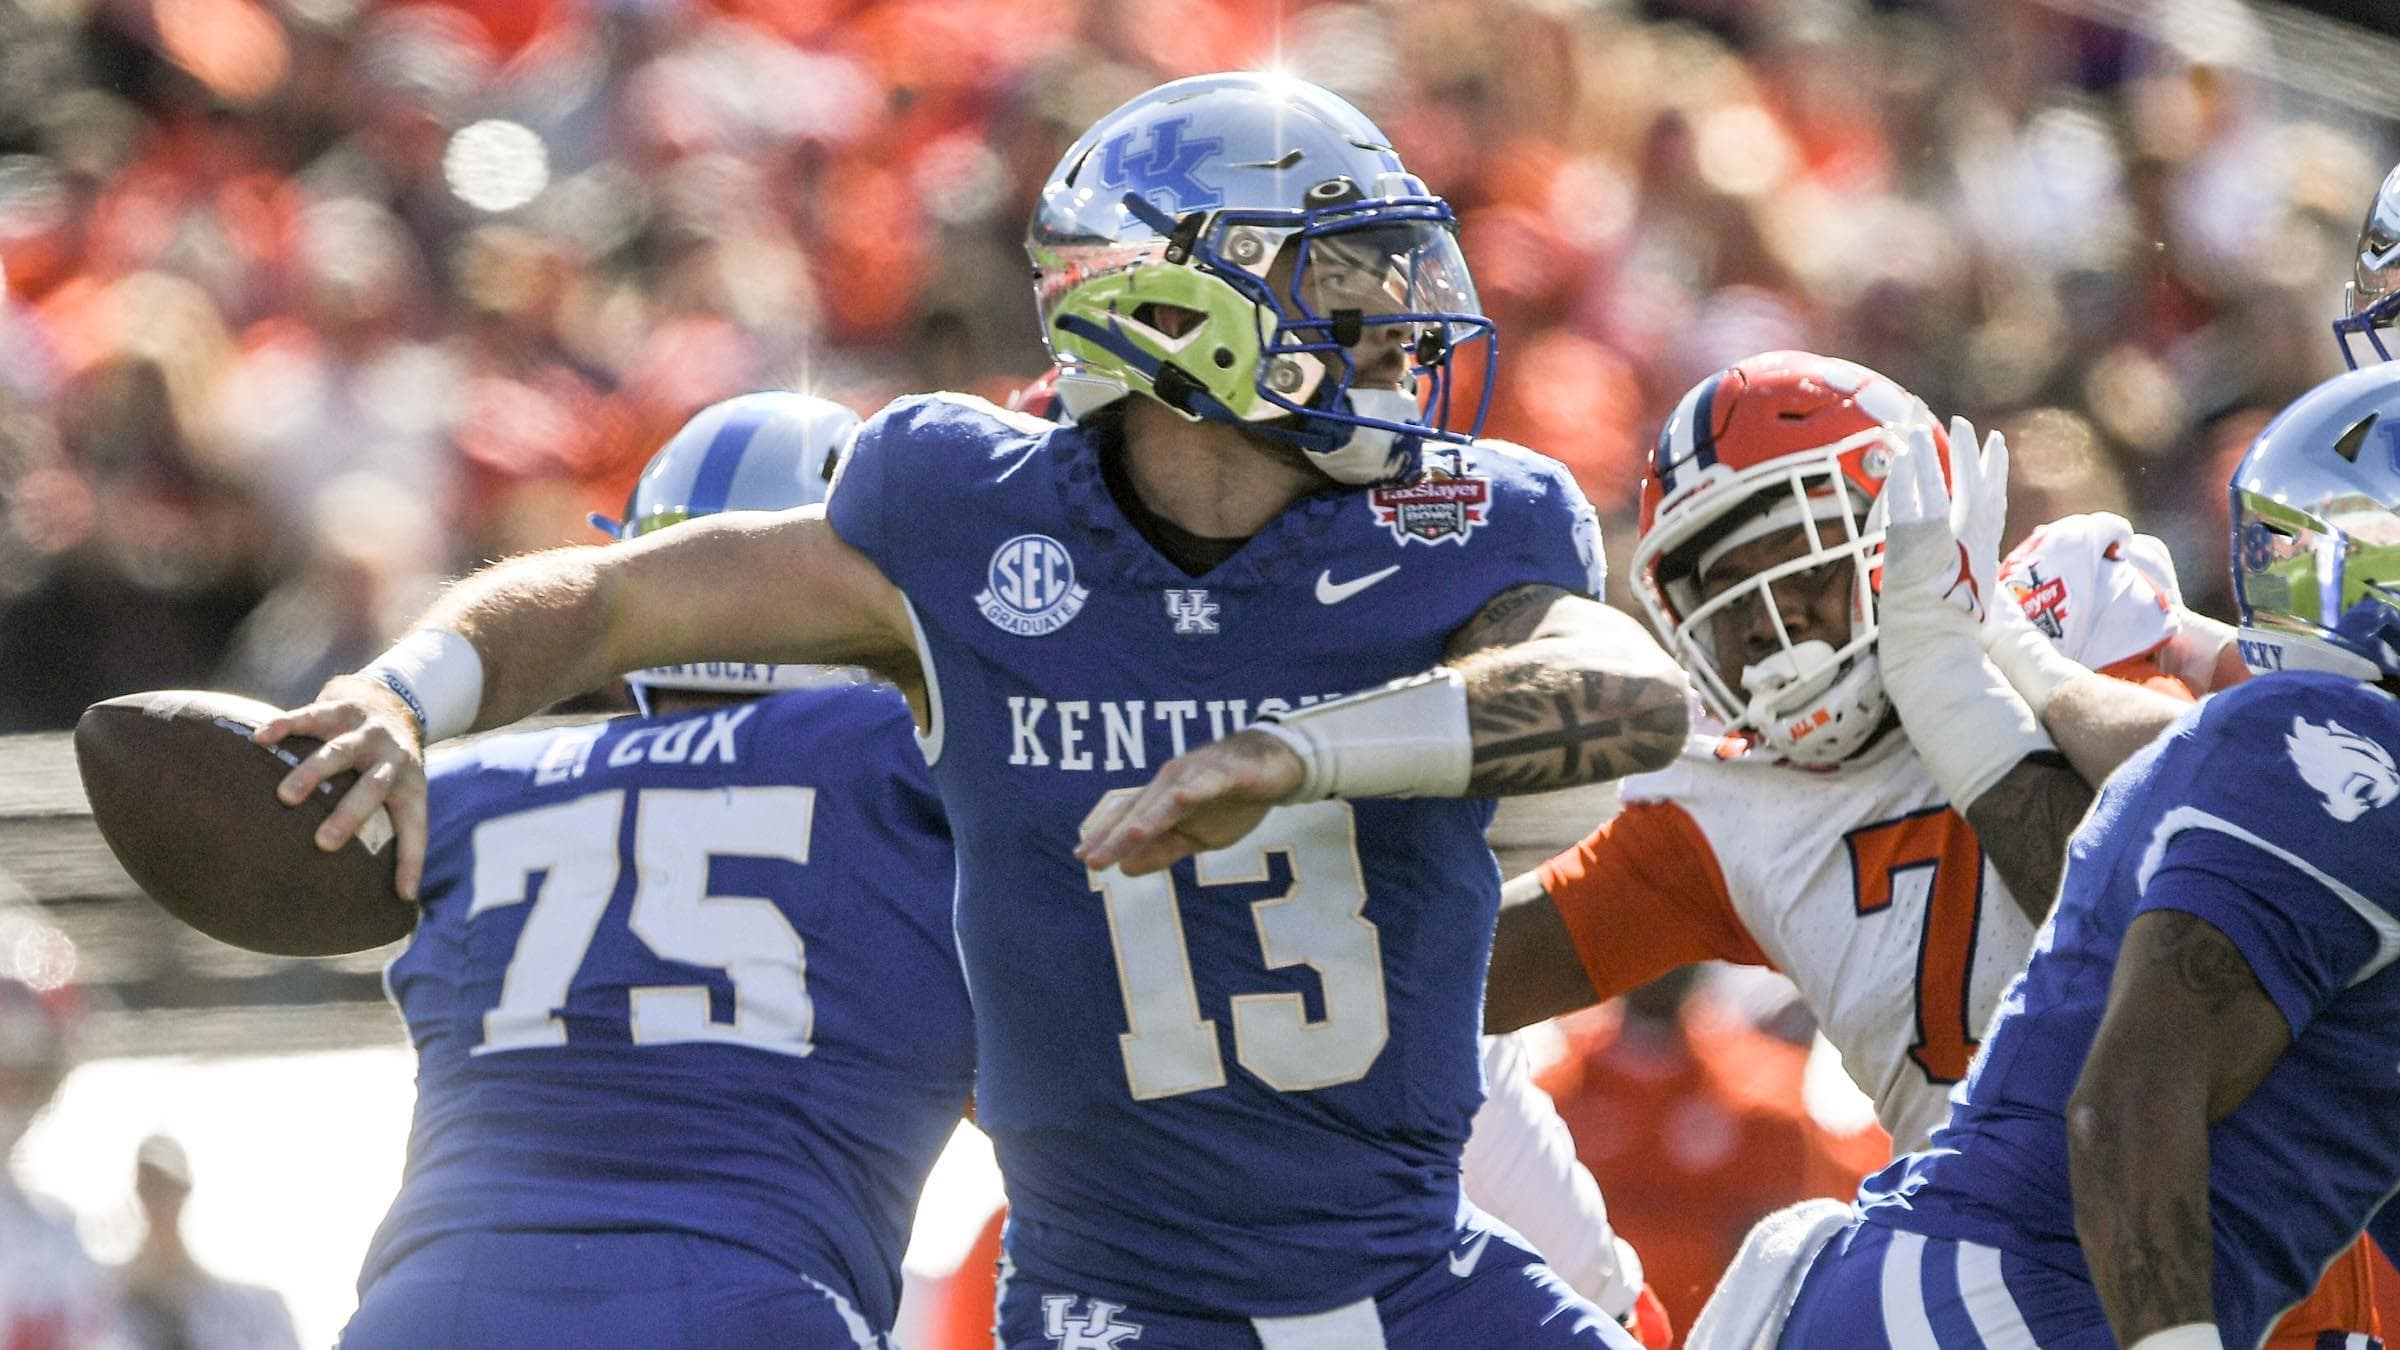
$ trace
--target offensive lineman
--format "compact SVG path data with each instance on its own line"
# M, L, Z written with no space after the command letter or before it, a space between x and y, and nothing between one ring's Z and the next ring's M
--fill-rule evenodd
M716 665L645 670L628 677L646 715L496 737L435 757L423 909L414 938L386 975L419 1051L418 1101L404 1183L367 1256L344 1350L681 1344L887 1348L916 1195L964 1109L972 1073L971 1020L948 923L954 864L948 831L899 692L804 666ZM743 396L704 409L658 452L635 489L621 533L628 540L713 512L794 507L823 499L828 458L857 426L855 414L821 399L775 392Z

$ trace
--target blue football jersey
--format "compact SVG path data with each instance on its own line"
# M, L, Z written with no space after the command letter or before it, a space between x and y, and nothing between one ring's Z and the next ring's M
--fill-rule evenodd
M2400 900L2400 771L2400 702L2357 680L2310 673L2264 675L2207 699L2114 775L2072 843L2060 901L1999 1013L1952 1117L1927 1151L1899 1161L1861 1189L1870 1220L1927 1235L1972 1240L2085 1274L2071 1208L2064 1110L2105 1008L2117 950L2134 917L2162 906L2195 913L2233 941L2292 1030L2292 1043L2249 1098L2210 1130L2215 1307L2227 1346L2253 1346L2283 1310L2301 1298L2400 1183Z
M978 1121L993 1137L1012 1203L1011 1259L1039 1281L1190 1314L1279 1315L1314 1311L1359 1298L1440 1257L1456 1230L1458 1154L1481 1096L1477 1033L1500 877L1483 835L1492 804L1460 799L1330 801L1279 808L1240 843L1145 877L1088 872L1072 855L1081 823L1106 793L1137 790L1176 754L1232 733L1260 715L1359 690L1436 665L1448 636L1504 588L1538 582L1589 592L1599 557L1590 508L1560 465L1497 444L1432 456L1437 472L1404 488L1330 490L1302 499L1208 574L1192 578L1162 557L1124 517L1100 477L1106 427L1055 427L965 399L902 399L862 427L827 508L835 529L903 590L917 624L935 711L928 747L960 847L959 943L979 1021Z
M886 686L801 689L710 711L500 735L433 756L430 837L419 928L386 975L419 1054L418 1097L404 1182L363 1268L362 1287L426 1240L463 1231L682 1230L750 1248L845 1294L878 1328L891 1325L915 1200L972 1087L972 1026L949 920L955 873L949 833L902 699Z

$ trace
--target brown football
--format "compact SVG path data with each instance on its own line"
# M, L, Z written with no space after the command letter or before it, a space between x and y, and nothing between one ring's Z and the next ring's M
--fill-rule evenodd
M292 956L338 955L378 947L410 933L417 909L397 895L390 824L380 812L349 844L330 854L316 847L312 836L356 775L337 776L297 806L285 807L275 795L276 784L320 742L297 735L269 748L249 739L256 726L280 710L252 699L203 691L152 691L94 703L82 716L73 735L77 761L94 823L131 878L168 912L213 938L251 951Z

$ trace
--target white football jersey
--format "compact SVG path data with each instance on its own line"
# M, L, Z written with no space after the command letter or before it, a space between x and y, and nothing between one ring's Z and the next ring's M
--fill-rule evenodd
M1772 966L1792 980L1901 1153L1920 1147L1947 1115L1949 1088L1960 1080L2003 991L2028 957L2035 929L1900 732L1883 747L1833 768L1801 769L1716 738L1696 736L1679 763L1621 782L1622 811L1581 844L1544 864L1539 877L1565 921L1598 994L1610 998L1685 962L1709 958ZM2151 651L2173 633L2173 617L2158 589L2124 556L2122 519L2084 515L2046 525L2010 556L2002 578L2070 657L2104 668Z
M1864 764L1852 761L1836 772L1810 772L1747 756L1720 760L1711 746L1659 772L1626 781L1625 803L1666 802L1688 814L1708 848L1734 915L1772 966L1795 982L1856 1084L1874 1100L1879 1121L1902 1151L1919 1146L1947 1114L1949 1088L1964 1077L1979 1035L2030 950L2034 927L1982 853L1971 828L1952 810L1916 755L1900 745Z

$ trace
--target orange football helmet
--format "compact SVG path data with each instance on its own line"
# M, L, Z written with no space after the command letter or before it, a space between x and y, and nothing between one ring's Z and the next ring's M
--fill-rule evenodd
M1679 401L1662 430L1641 493L1639 535L1633 555L1634 589L1660 634L1691 676L1704 703L1733 732L1748 734L1795 764L1831 764L1852 756L1874 739L1889 709L1875 666L1876 609L1884 533L1870 511L1882 492L1892 454L1915 421L1931 416L1917 399L1892 381L1855 363L1804 352L1778 351L1750 357L1701 381ZM1850 563L1849 634L1840 645L1814 638L1793 641L1774 588L1804 585L1841 561ZM1711 564L1744 544L1796 526L1804 531L1805 547L1795 555L1703 597L1703 583ZM1717 653L1713 620L1755 602L1771 617L1781 652L1728 669L1743 653ZM1934 434L1948 463L1947 436L1937 427Z

